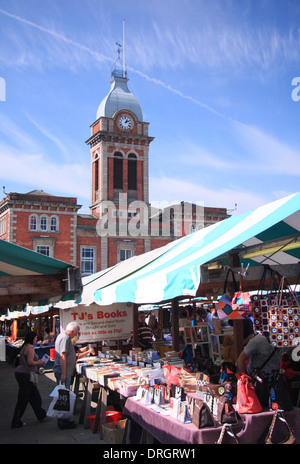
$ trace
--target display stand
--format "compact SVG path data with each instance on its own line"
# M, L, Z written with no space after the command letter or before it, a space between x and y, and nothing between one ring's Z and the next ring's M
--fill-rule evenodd
M184 327L184 340L186 345L190 345L192 349L193 356L195 356L195 349L200 346L201 352L205 345L208 349L208 354L211 359L212 354L211 347L209 329L209 325L206 323L200 323L195 326Z
M213 363L217 365L221 365L223 360L222 359L222 346L220 338L223 337L223 334L216 334L212 333L211 335L210 333L210 342L212 358Z
M222 355L223 347L223 340L224 336L229 335L233 335L233 329L228 330L227 327L224 332L216 333L210 333L210 339L211 349L212 359L213 363L219 366L221 365L224 360Z

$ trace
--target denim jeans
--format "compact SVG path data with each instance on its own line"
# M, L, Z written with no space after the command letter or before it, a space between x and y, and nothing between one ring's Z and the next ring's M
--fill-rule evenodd
M67 389L70 389L71 383L71 376L66 376L66 380L65 380L64 384ZM61 374L55 373L55 376L57 384L58 386L61 382Z

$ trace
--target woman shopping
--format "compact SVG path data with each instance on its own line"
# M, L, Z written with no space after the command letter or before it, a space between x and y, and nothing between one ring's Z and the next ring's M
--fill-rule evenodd
M34 332L30 332L25 335L25 340L20 352L20 362L15 371L15 376L19 386L18 398L13 417L11 427L16 428L22 427L24 425L21 419L29 402L30 403L38 420L41 421L46 417L46 412L42 407L42 399L37 387L36 378L39 365L42 366L46 363L39 359L34 350L34 345L37 340L37 334Z

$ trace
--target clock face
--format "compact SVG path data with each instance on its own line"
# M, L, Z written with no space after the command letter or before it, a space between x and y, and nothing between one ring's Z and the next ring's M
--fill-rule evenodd
M119 118L119 124L120 128L124 130L128 130L132 128L132 121L130 117L125 115L124 115Z

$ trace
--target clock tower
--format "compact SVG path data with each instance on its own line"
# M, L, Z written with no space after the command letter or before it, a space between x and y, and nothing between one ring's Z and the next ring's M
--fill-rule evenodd
M124 254L126 258L136 254L137 241L129 248L132 237L128 237L128 224L134 216L137 216L136 206L141 205L149 210L149 168L148 164L149 146L153 138L148 135L148 129L149 123L144 121L141 107L137 99L130 91L127 85L128 81L126 71L114 67L111 76L111 87L109 93L101 102L98 108L95 122L91 124L91 135L86 142L90 147L91 161L91 203L90 207L91 213L101 221L105 220L109 224L105 227L107 232L100 237L103 241L103 235L107 238L106 257L104 252L105 246L101 245L103 256L100 262L109 265L109 255L112 251L108 240L113 237L123 241L123 247L126 239L128 253ZM122 260L124 253L120 253L120 244L117 253L117 261ZM149 246L144 242L141 252L148 251ZM100 268L106 268L102 264Z

